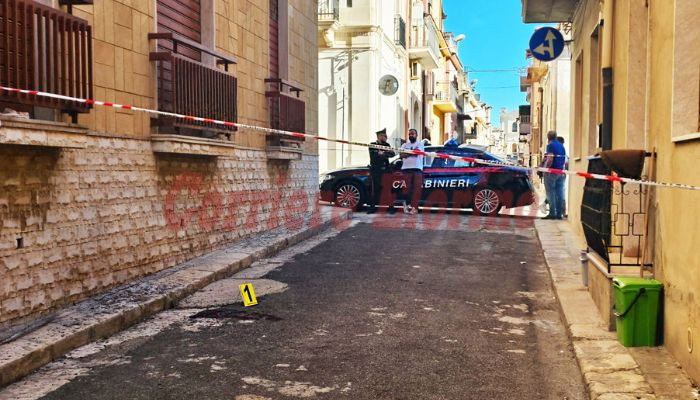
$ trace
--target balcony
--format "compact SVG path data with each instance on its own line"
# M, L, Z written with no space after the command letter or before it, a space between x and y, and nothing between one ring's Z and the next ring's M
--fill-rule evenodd
M318 21L328 22L339 21L339 0L319 0L318 5Z
M522 0L522 10L523 22L528 23L557 22L566 22L572 19L578 0Z
M528 81L527 76L520 76L520 92L527 92L531 86L531 83Z
M279 130L297 133L305 133L305 102L299 96L302 90L285 80L276 78L264 80L269 89L266 93L270 111L271 128ZM267 137L267 153L269 159L300 160L302 155L302 144L306 139L277 133L269 133Z
M396 15L395 20L395 44L400 46L406 49L406 23L401 15Z
M457 84L454 80L449 82L439 82L435 84L433 96L433 107L444 113L455 113L458 111L457 104L458 91Z
M410 60L416 60L423 64L426 69L438 69L440 60L439 32L432 16L426 14L422 19L414 19L411 28L411 38L409 52Z
M522 115L518 118L520 119L519 128L520 135L527 135L531 133L531 119L530 115Z
M48 92L66 96L89 99L93 97L92 78L92 30L88 22L61 11L30 0L3 0L3 11L0 15L0 84L10 87ZM77 114L88 112L91 106L85 103L13 93L4 92L0 94L0 109L7 107L34 115L37 107L54 109L71 115L74 123L77 123Z
M321 35L319 39L319 44L329 48L334 46L335 38L335 31L340 27L339 14L339 0L318 0L318 11L317 16L318 28Z
M232 122L237 121L237 78L227 72L229 65L235 63L234 59L207 48L199 44L169 32L163 33L149 33L148 39L166 42L164 46L159 45L158 51L150 53L150 60L157 63L158 106L160 110L178 114L202 117ZM159 116L152 119L152 125L158 127L158 135L194 137L208 142L212 139L230 140L235 127L193 121L167 116ZM195 60L178 51L185 50L190 54L208 54L216 59L216 66L210 66ZM224 70L219 69L220 64L224 66Z

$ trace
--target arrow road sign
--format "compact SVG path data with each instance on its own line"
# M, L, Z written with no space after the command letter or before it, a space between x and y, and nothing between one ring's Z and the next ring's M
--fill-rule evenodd
M560 56L564 48L564 39L562 34L556 29L552 27L544 27L535 31L530 40L529 46L533 56L539 60L544 61L551 61Z

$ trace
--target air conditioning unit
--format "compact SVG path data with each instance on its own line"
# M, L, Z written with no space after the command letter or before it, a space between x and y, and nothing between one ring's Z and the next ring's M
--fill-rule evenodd
M416 61L412 62L411 63L411 79L414 80L420 79L422 72L422 67L420 63Z

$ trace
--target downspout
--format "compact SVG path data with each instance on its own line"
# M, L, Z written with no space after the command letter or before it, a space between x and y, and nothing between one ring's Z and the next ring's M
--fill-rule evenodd
M608 150L612 149L613 141L613 95L614 91L613 82L613 43L614 9L613 0L605 0L603 8L603 33L602 56L603 103L602 108L603 113L601 145L603 150Z
M343 86L342 99L342 126L341 137L343 141L345 141L346 123L346 88L347 87ZM344 143L341 143L341 167L344 167Z
M537 163L538 167L541 164L544 157L544 153L543 149L545 133L543 124L544 120L543 115L544 90L540 82L540 86L538 88L539 99L538 106L538 117L539 135L537 145L537 149L538 153L537 158Z
M353 65L354 53L352 49L349 52L348 77L348 94L349 98L348 105L348 133L349 137L353 137L353 94L354 96L353 87ZM345 143L341 144L342 152L342 157L345 158ZM349 150L348 154L349 160L351 155ZM344 136L342 140L348 140ZM342 165L344 166L344 162Z
M426 119L427 97L426 93L427 89L427 72L423 71L422 82L422 96L421 119L421 128L420 137L421 139L425 136L426 123Z

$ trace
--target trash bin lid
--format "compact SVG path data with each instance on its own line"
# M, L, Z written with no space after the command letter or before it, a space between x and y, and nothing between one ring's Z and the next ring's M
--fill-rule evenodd
M640 288L644 287L643 288L655 290L660 290L664 284L654 279L649 279L637 277L624 277L622 276L613 278L613 285L614 285L624 291L636 291Z

